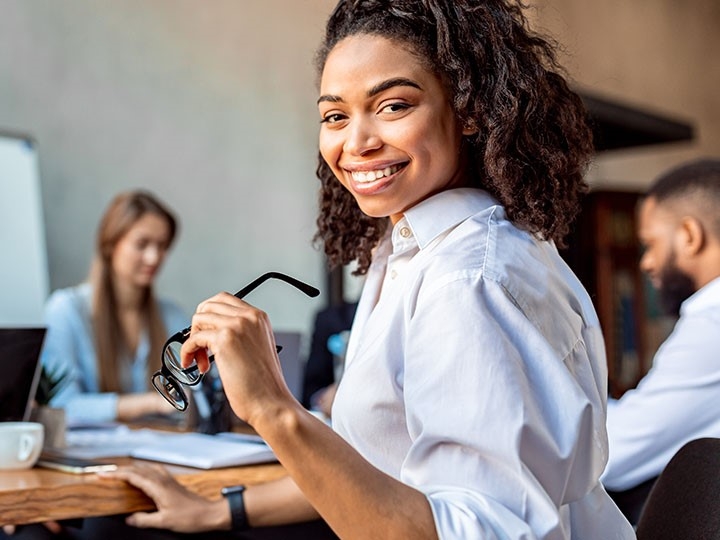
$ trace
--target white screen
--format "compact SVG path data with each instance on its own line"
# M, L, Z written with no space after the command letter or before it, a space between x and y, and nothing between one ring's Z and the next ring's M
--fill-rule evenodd
M39 177L37 149L31 138L0 133L0 326L25 326L42 324L43 306L48 294L48 271Z

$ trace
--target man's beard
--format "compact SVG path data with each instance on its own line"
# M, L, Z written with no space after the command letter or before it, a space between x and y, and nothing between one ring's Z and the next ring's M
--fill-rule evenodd
M676 317L679 315L681 304L689 297L696 292L694 283L691 277L686 274L679 269L676 263L676 255L674 252L668 261L662 269L660 273L660 287L658 292L659 302L664 311L669 315Z

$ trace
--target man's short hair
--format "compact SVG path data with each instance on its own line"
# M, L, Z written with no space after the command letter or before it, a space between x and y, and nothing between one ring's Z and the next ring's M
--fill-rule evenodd
M685 203L695 208L698 212L698 218L703 218L716 236L720 237L720 159L710 158L702 158L678 166L662 174L650 187L646 193L646 197L652 197L660 204L671 201Z

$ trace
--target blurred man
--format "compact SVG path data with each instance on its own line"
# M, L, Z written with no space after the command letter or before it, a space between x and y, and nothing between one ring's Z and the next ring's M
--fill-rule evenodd
M647 273L658 293L662 305L670 314L680 315L673 332L657 351L651 369L635 389L608 403L609 460L601 481L609 491L625 491L644 484L649 487L678 449L686 442L702 437L720 437L720 159L705 159L683 165L662 175L649 190L640 205L638 234L645 251L640 262L641 270Z

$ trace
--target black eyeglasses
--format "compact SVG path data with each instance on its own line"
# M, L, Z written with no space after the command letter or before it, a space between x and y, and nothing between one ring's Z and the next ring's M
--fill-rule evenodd
M163 348L161 369L154 374L151 381L155 389L171 404L179 411L185 411L189 402L181 385L192 386L197 385L202 379L203 375L200 371L195 361L188 367L182 367L180 351L182 345L190 335L191 327L187 327L171 336L166 342ZM289 276L278 272L269 272L259 277L239 291L234 296L241 299L251 292L268 279L278 279L291 285L310 297L316 297L321 293L318 289ZM209 359L212 363L214 359L211 354ZM277 346L277 352L280 353L281 347Z

